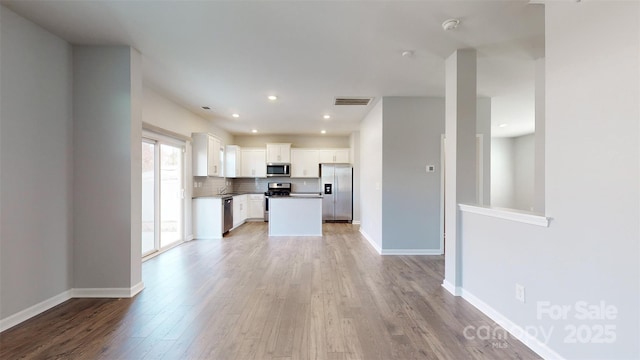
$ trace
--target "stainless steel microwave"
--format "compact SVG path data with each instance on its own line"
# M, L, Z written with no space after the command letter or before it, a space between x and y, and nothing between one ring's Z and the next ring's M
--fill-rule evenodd
M290 171L290 164L288 163L267 163L266 174L267 177L289 177L291 176Z

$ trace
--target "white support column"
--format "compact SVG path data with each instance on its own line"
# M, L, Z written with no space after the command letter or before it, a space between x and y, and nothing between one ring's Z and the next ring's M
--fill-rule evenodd
M130 144L131 160L130 164L131 174L130 194L131 214L131 218L130 237L131 241L130 262L130 282L132 289L132 295L142 290L144 286L142 280L142 256L141 249L142 215L142 191L141 187L142 177L142 159L140 143L142 136L142 116L143 86L142 82L143 74L141 53L134 48L130 48L130 80L131 84L130 97L131 114L130 127Z
M544 214L545 210L545 58L536 60L535 67L535 154L534 205L534 211L540 214Z
M73 192L74 233L73 252L74 287L82 297L90 296L113 297L132 296L142 290L141 259L141 154L142 77L141 56L135 49L125 46L87 46L79 45L73 47L73 147L74 151Z
M456 295L460 295L458 290L462 287L461 268L461 260L459 232L459 203L476 203L476 109L477 105L476 76L476 51L472 49L456 50L446 61L446 127L445 160L446 164L445 185L445 230L446 234L445 247L445 277L443 286Z
M477 107L476 132L479 139L482 139L482 153L477 155L481 162L476 163L481 167L478 172L480 182L477 186L478 191L482 193L482 198L479 193L477 195L478 200L477 203L482 206L489 206L491 197L491 112L491 98L478 98L477 103Z

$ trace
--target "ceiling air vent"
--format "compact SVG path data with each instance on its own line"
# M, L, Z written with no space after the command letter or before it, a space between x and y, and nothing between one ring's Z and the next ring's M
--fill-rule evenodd
M372 98L365 98L361 97L357 98L349 97L336 97L335 100L335 105L349 105L366 106L371 102Z

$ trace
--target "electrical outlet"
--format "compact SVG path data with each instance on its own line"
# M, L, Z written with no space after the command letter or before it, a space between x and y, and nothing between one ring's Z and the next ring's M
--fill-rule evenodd
M515 298L519 301L523 303L525 303L525 288L523 285L516 283L515 288Z

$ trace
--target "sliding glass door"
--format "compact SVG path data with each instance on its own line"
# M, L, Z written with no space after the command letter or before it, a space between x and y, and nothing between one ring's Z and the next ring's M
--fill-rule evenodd
M143 257L184 240L184 145L166 139L149 137L142 140L142 253Z
M183 239L183 191L183 148L180 148L165 144L160 144L160 229L160 248L165 247Z
M142 145L142 255L144 256L158 250L156 242L156 224L158 223L155 210L157 201L156 196L157 181L156 180L156 143L149 140L143 140Z

